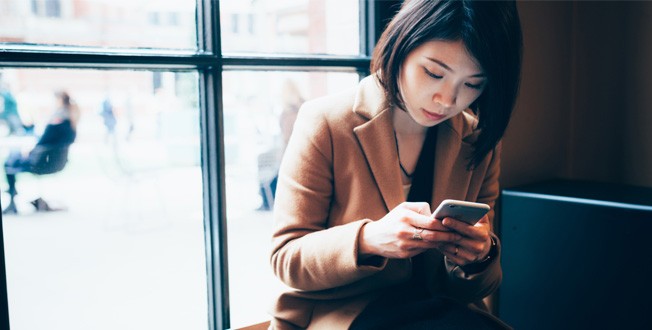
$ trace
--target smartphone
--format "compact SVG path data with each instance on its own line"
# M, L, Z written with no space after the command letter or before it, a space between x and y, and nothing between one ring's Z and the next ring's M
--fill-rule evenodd
M453 218L464 222L470 225L474 225L478 221L490 211L490 206L486 204L457 200L447 199L442 201L433 214L434 218L442 220L447 217Z

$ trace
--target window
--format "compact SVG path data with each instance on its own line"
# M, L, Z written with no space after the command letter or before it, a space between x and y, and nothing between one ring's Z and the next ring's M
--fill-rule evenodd
M97 320L105 320L106 329L124 328L189 329L215 329L236 328L268 320L267 310L275 291L283 286L272 274L268 263L274 179L293 116L301 101L353 87L368 72L370 50L379 30L381 9L397 1L289 0L86 1L3 0L0 13L0 80L16 101L19 118L38 135L56 105L55 90L67 90L81 111L75 143L69 148L68 161L61 171L50 175L17 174L18 195L14 196L19 215L2 215L3 252L8 292L9 310L0 310L0 322L14 329L48 328L83 329L100 327ZM0 120L0 161L5 161L13 147L34 143L36 137L17 133ZM38 195L59 211L38 213L30 202ZM2 207L8 205L7 183L0 181ZM53 21L50 13L61 18Z
M3 217L9 303L12 329L82 329L86 328L105 329L145 328L172 329L205 327L207 304L205 249L203 239L202 194L197 77L195 72L53 69L4 69L3 81L11 86L23 122L34 124L34 135L6 135L2 149L2 162L17 148L30 148L57 106L54 93L59 90L67 91L81 113L76 128L77 136L68 153L68 161L60 172L50 175L16 174L18 194L14 200L20 215ZM39 198L60 212L37 212L30 202ZM159 76L161 85L153 92L151 76ZM106 318L107 311L122 317Z
M231 20L231 31L233 34L237 34L239 31L239 14L237 13L233 13L230 18Z
M48 17L61 17L61 5L60 0L31 0L31 7L33 15Z
M80 0L32 0L28 2L24 0L2 0L0 15L0 44L4 47L14 47L26 44L57 45L92 47L140 49L168 49L196 51L198 46L196 16L197 7L195 0L162 1L134 0L130 1Z
M224 52L273 53L321 54L360 56L360 35L351 33L351 31L360 31L360 2L349 0L294 0L272 1L256 1L224 0L220 2L221 16L232 21L232 29L222 29L222 47ZM241 25L247 20L254 26L246 27Z

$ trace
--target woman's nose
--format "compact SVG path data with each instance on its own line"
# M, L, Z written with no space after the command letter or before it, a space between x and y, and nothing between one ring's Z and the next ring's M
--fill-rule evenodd
M434 93L433 97L433 101L441 106L446 108L453 107L456 101L457 93L456 89L448 84L442 84L441 88L436 92Z

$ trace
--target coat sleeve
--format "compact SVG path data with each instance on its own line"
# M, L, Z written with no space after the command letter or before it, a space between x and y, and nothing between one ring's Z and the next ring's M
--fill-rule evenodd
M499 194L499 184L501 143L500 142L489 157L491 158L476 202L485 203L491 206L491 210L489 214L489 219L492 230L492 236L496 242L496 253L493 259L483 271L476 273L468 274L459 266L451 262L445 257L446 268L448 275L447 293L454 298L462 302L469 303L481 300L495 291L502 281L502 270L500 264L500 259L501 245L499 240L493 232L494 224L494 207Z
M307 102L300 111L280 168L274 210L275 227L272 239L271 265L275 274L287 285L298 290L309 291L327 290L350 284L378 272L384 268L387 261L375 266L357 264L358 238L361 227L372 220L368 219L356 219L346 224L333 227L329 227L329 216L333 193L333 135L323 111L318 111Z

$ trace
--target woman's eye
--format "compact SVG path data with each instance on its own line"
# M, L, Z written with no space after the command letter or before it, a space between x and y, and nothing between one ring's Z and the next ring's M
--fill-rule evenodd
M483 85L483 83L477 84L466 83L465 85L470 88L478 90L482 89Z
M442 79L443 77L444 76L440 76L435 74L431 72L425 68L424 67L424 72L429 76L435 79Z

